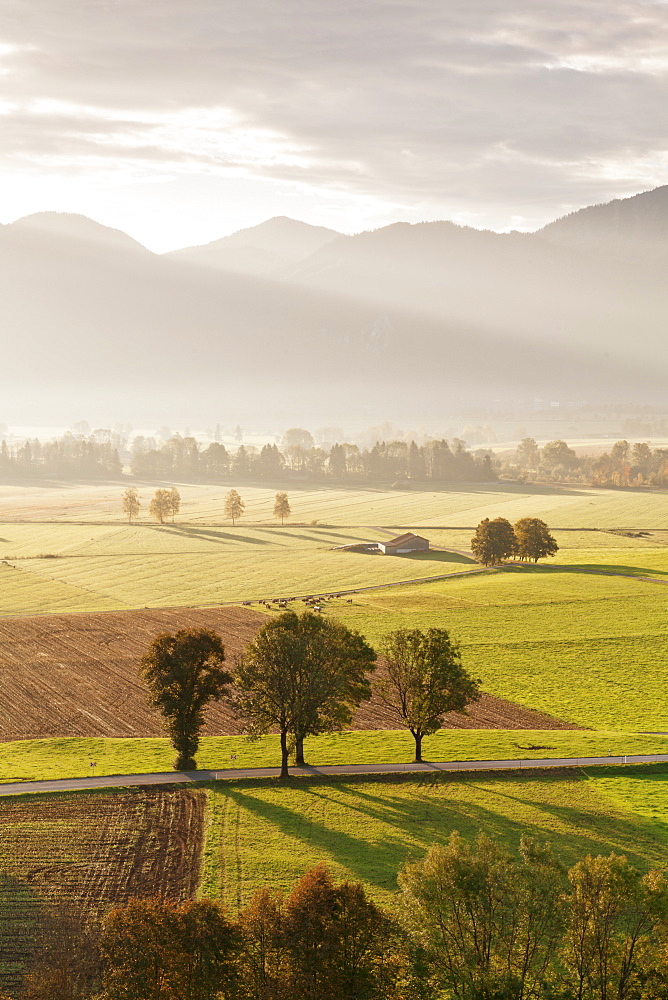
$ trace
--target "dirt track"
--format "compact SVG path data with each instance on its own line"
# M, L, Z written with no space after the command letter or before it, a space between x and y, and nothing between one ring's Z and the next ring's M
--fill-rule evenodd
M267 619L265 615L240 607L211 609L173 609L23 617L0 620L0 741L68 736L101 737L142 737L163 735L160 718L150 706L137 673L137 661L152 639L160 632L191 626L212 628L222 634L230 662ZM453 713L446 718L445 728L564 729L580 728L486 694L466 717ZM204 735L225 735L243 732L243 725L224 701L209 707ZM352 727L359 729L385 729L398 728L385 706L376 697L359 709Z

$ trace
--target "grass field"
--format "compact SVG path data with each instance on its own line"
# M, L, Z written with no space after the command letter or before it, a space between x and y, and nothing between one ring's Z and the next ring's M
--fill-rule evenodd
M668 769L664 765L651 768L605 768L605 777L591 777L582 771L474 776L398 776L390 778L368 778L330 782L296 779L286 788L271 782L216 783L213 791L212 818L206 850L202 892L220 896L233 913L246 902L254 890L266 883L287 889L306 870L323 860L337 877L362 880L377 900L390 905L397 890L396 873L406 861L421 858L431 845L444 843L454 829L471 838L481 831L500 837L512 847L524 831L551 843L559 860L568 865L586 854L622 853L641 868L664 865L668 840ZM647 815L642 803L647 785L662 819Z
M668 702L666 698L666 664L668 656L667 590L664 586L619 577L589 576L564 569L538 566L356 596L354 606L332 607L330 612L376 641L386 632L398 627L446 627L461 642L465 664L479 677L488 692L587 727L639 730L668 730Z
M114 905L124 903L133 896L161 894L179 900L195 893L199 877L204 832L205 794L202 790L145 790L137 789L3 799L0 829L0 988L14 988L24 963L38 937L45 908L73 901L89 916L99 917Z
M484 517L504 516L513 522L523 516L539 516L555 528L564 527L652 528L668 529L668 494L661 490L604 489L573 486L528 486L505 484L456 485L414 484L409 490L362 486L343 488L278 483L260 487L229 482L221 486L177 484L183 500L180 520L195 524L224 524L224 494L234 486L247 504L242 522L273 524L274 495L277 489L288 490L294 522L310 523L315 520L332 525L365 525L474 526ZM0 485L0 521L123 521L120 497L129 481L99 484L53 483L24 483ZM137 484L143 505L141 518L147 521L148 502L159 483Z
M384 537L374 530L352 529L348 531L314 528L208 528L182 525L146 526L0 525L0 556L10 564L0 566L0 614L27 614L39 611L96 610L127 607L192 605L349 589L475 569L474 560L457 554L433 551L399 559L353 552L332 551L333 546Z
M70 738L0 742L0 781L6 782L170 771L176 754L166 738ZM423 755L426 760L449 761L505 759L534 760L552 756L571 757L658 753L668 753L668 735L639 734L622 731L535 730L442 730L424 740ZM414 744L409 732L394 730L360 730L311 738L305 743L306 758L311 765L411 762L414 758ZM243 736L203 737L196 761L200 769L217 769L280 766L279 737L271 735L254 740Z

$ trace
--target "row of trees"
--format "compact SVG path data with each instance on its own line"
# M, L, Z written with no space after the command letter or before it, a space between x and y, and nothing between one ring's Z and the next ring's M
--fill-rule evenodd
M44 443L36 439L26 441L18 446L9 446L5 440L0 443L0 475L59 478L119 478L122 473L122 463L117 449L110 442L78 437L67 434L60 439Z
M355 444L335 444L329 449L295 444L280 450L277 445L268 444L259 449L242 445L232 454L221 443L213 442L203 449L194 438L174 438L162 444L140 437L133 442L131 470L134 475L144 478L177 478L223 480L229 477L239 480L275 480L288 472L304 474L313 479L344 481L388 481L408 479L420 481L458 482L465 481L493 481L498 477L490 453L472 454L460 439L433 441L421 446L403 441L377 442L371 449L361 449Z
M252 737L279 731L281 751L281 777L287 777L290 751L294 751L296 765L304 764L304 742L307 737L340 730L351 722L355 709L371 696L370 676L376 668L377 653L358 632L308 611L301 615L288 611L265 623L229 671L222 638L210 629L186 629L156 637L141 660L140 668L154 704L161 712L176 754L175 768L193 770L206 706L213 700L228 697ZM444 629L398 630L388 635L379 647L388 667L374 687L399 726L409 729L415 740L415 760L422 760L422 739L440 728L445 712L461 711L480 698L479 684L463 667L458 646Z
M214 900L171 902L160 899L133 900L109 913L99 931L63 921L38 953L23 994L25 1000L264 1000L662 1000L668 995L668 882L660 869L643 874L621 856L586 856L566 871L547 846L523 835L516 853L481 833L472 844L454 831L445 845L432 847L423 860L407 864L397 876L401 891L392 914L383 912L367 895L361 883L335 884L323 865L305 873L288 896L268 887L260 889L232 921Z
M555 555L559 547L544 521L538 518L524 517L517 521L514 526L505 518L499 517L492 520L485 518L478 524L475 534L471 540L471 549L476 560L486 566L498 565L508 558L537 562L541 558Z
M148 506L148 512L150 516L161 524L170 516L173 522L181 507L181 495L175 486L168 489L163 488L156 490ZM129 486L122 495L122 508L130 523L140 515L141 505L138 488ZM223 508L225 516L231 519L233 524L241 517L245 509L245 504L236 490L232 489L225 496ZM281 524L292 515L287 492L279 491L275 494L274 511L274 516L281 519Z
M513 460L506 462L502 471L531 480L546 478L555 481L573 482L601 486L640 486L645 485L668 486L668 449L662 448L653 449L645 442L639 442L632 445L626 440L617 441L609 451L597 456L580 455L563 440L553 440L540 448L534 438L525 438L520 442Z

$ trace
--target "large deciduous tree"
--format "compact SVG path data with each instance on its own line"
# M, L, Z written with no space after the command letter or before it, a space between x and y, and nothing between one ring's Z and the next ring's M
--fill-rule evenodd
M498 517L493 520L486 518L477 525L475 534L471 540L471 549L476 560L486 566L498 565L505 559L515 555L517 544L512 525L504 518Z
M665 922L668 915L668 885L664 872L654 870L644 875L630 865L625 857L612 854L607 857L587 856L567 872L571 888L568 898L567 923L562 955L567 967L571 996L622 999L666 997L668 989L665 976ZM649 984L653 973L663 965L664 974L653 990Z
M245 504L236 490L232 489L228 491L225 497L224 510L225 516L231 518L233 526L237 518L240 518L245 508Z
M165 633L157 636L140 661L140 671L149 688L153 704L162 712L172 742L177 752L175 769L195 769L195 756L199 743L199 734L203 721L203 711L208 703L225 695L232 678L224 666L225 652L221 637L211 630L193 628L180 630L174 634Z
M547 849L523 836L518 860L483 833L470 845L454 832L445 846L432 847L422 861L407 866L399 876L408 931L424 946L437 993L458 1000L522 1000L548 996L565 998L566 993L543 992L558 951L563 923L562 872ZM569 1000L578 994L567 993Z
M536 563L541 558L555 555L559 548L558 544L549 531L547 524L539 518L525 517L516 522L514 526L514 532L516 540L516 555L521 560L532 560Z
M422 739L436 731L441 727L443 716L450 711L465 712L467 706L480 698L479 681L475 681L462 665L458 646L444 629L432 629L397 630L387 635L381 644L380 650L387 663L387 674L375 685L378 693L399 723L409 729L415 739L415 761L422 761Z
M354 708L370 696L370 684L367 676L375 667L376 654L359 633L309 612L299 615L294 612L286 612L264 626L246 648L237 665L236 676L238 710L249 720L252 733L259 735L276 728L280 731L281 749L281 777L288 777L289 739L294 739L296 764L303 764L303 742L307 736L340 729L351 721Z
M393 989L400 963L397 934L391 922L367 896L361 883L344 882L337 887L322 864L302 876L287 899L265 888L258 891L239 918L243 944L241 960L241 978L247 985L249 1000L276 1000L287 997L308 1000L382 1000L399 995Z
M275 494L274 516L281 519L281 524L283 525L285 518L290 518L291 510L287 492L283 491L280 491Z
M123 511L127 516L130 523L133 519L139 515L140 507L140 502L138 496L138 491L136 487L129 487L124 491L122 499L122 507Z

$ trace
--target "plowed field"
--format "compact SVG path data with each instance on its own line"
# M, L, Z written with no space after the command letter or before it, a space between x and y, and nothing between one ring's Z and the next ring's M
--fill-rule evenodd
M3 799L0 808L0 864L3 873L0 882L0 989L14 987L39 931L41 917L53 904L75 904L89 917L98 918L112 907L133 897L160 895L179 900L194 895L200 872L204 825L205 795L204 791L140 789L116 793L85 793Z
M71 736L94 737L142 737L163 735L160 716L152 709L137 672L137 661L152 639L161 632L191 626L212 628L222 635L230 662L268 618L245 608L173 609L0 619L0 741ZM453 713L447 718L445 728L522 729L578 728L487 694L467 717ZM209 707L203 735L230 735L243 731L243 725L224 700ZM377 697L360 708L354 721L354 729L397 729L397 724Z

